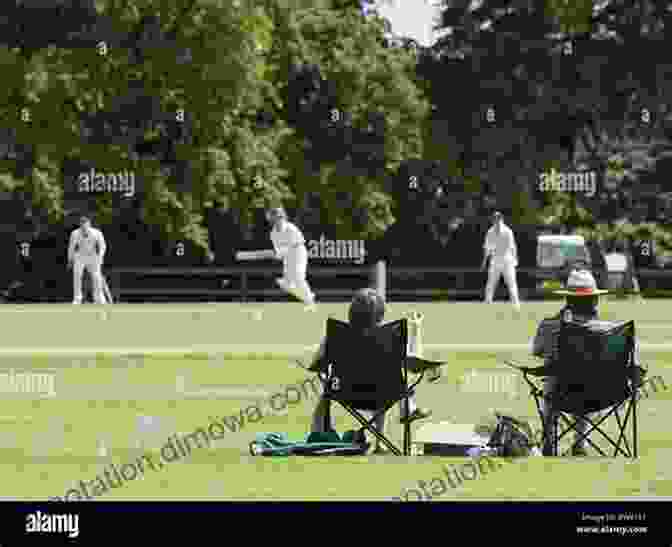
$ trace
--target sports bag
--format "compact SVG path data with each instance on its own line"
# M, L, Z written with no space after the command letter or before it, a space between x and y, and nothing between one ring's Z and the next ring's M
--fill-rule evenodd
M524 457L534 455L541 455L538 444L534 438L534 433L530 425L514 418L496 413L497 422L489 440L488 445L494 452L496 456L503 457Z

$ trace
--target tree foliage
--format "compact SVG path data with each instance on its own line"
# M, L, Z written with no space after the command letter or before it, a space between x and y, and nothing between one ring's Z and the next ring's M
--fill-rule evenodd
M414 83L414 60L404 52L385 48L380 39L384 29L380 20L364 18L361 11L343 3L302 10L290 9L285 1L233 2L218 0L109 0L76 4L58 3L60 17L47 33L40 33L36 22L55 15L53 3L35 3L32 7L3 5L5 30L0 58L7 69L0 97L0 108L8 144L19 152L16 157L6 156L0 165L1 189L23 192L56 223L71 209L94 211L104 225L128 209L128 199L115 192L83 193L78 186L78 169L103 173L134 172L137 188L133 198L145 224L161 228L164 239L191 242L206 250L209 244L203 221L209 208L222 207L239 211L243 222L252 222L254 209L276 201L293 202L309 191L322 193L333 223L350 233L378 235L392 222L390 198L383 189L384 178L406 155L421 155L420 125L428 107ZM292 112L291 68L302 63L317 67L329 100L323 93L300 113L301 121ZM336 197L346 191L352 197L350 209L337 206Z
M406 157L419 157L422 153L422 123L430 108L415 81L415 62L413 56L404 50L388 48L381 42L385 26L380 18L364 18L358 9L340 10L312 10L285 12L272 56L277 72L274 80L289 83L284 89L285 116L297 133L284 144L283 166L294 175L294 192L299 200L308 192L318 192L322 197L331 221L343 236L356 234L374 237L379 235L392 223L392 201L385 187L386 180ZM343 211L338 198L345 193L351 196L351 206ZM362 212L366 212L366 222L361 222Z
M672 14L665 2L646 0L592 2L543 0L444 0L441 21L442 38L431 49L389 39L389 23L363 2L324 0L318 2L198 0L41 1L5 2L0 8L0 61L5 69L0 99L4 151L0 156L0 190L24 195L40 213L59 223L70 209L89 209L104 223L120 222L121 215L138 215L168 241L188 241L206 251L209 245L205 221L211 209L237 210L242 223L252 224L256 209L275 202L299 206L308 194L320 194L326 223L335 226L339 237L378 237L398 218L414 224L431 215L445 226L459 226L468 215L469 196L478 196L482 206L507 209L514 222L533 225L547 221L588 230L639 223L630 210L658 223L651 236L667 246L663 196L672 190L667 179L672 134L671 65L666 57L671 40ZM540 175L551 170L596 172L598 184L596 195L540 191ZM80 192L79 173L135 173L136 189L132 199L115 192Z
M665 58L664 45L670 43L670 12L663 3L646 0L631 2L610 1L598 3L524 0L444 1L440 29L445 33L435 46L422 54L418 67L434 106L428 150L437 155L447 153L453 170L460 168L478 180L482 195L492 194L496 205L513 211L539 210L536 220L527 215L529 223L546 219L573 227L594 224L600 219L613 221L608 203L614 199L626 202L645 198L635 190L646 173L651 180L664 143L669 141L669 63ZM573 172L593 170L597 175L598 191L590 196L579 193L561 198L558 193L540 193L539 175L552 169ZM461 90L459 96L453 91L457 84Z

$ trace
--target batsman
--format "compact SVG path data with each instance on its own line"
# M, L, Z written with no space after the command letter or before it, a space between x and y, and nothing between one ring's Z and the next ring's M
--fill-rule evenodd
M101 270L106 250L106 245L104 237L101 231L92 227L90 219L83 215L80 219L80 226L71 233L68 250L68 265L73 271L73 304L81 304L83 299L82 282L83 273L86 268L91 277L93 284L94 301L98 304L106 304L106 299L104 293L104 284Z
M306 277L308 261L308 254L305 245L305 239L299 228L288 220L284 207L273 207L268 210L266 217L269 223L273 226L270 236L277 259L283 260L283 277L276 280L281 289L296 297L304 303L307 311L313 311L315 307L315 296L307 282Z

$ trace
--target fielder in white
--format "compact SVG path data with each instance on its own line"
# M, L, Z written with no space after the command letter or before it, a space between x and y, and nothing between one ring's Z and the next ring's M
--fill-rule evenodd
M300 229L294 224L288 221L284 208L276 207L268 210L267 219L273 226L270 236L276 254L276 258L283 261L283 277L276 280L281 289L302 301L306 306L306 310L311 311L315 309L315 296L306 280L308 258L308 254L305 244L305 239Z
M68 266L73 269L73 304L81 304L83 299L82 288L82 278L85 268L91 276L93 283L94 299L96 303L102 304L107 303L103 291L102 266L106 250L106 245L104 237L101 231L92 227L89 218L83 216L80 220L80 228L73 230L70 237L68 251Z
M517 248L513 231L503 222L503 215L499 212L495 212L492 217L493 225L487 232L484 245L484 257L482 266L483 270L489 258L488 278L485 290L485 303L492 303L495 291L501 276L503 276L508 289L511 301L516 309L520 310L520 304L516 276L516 268L518 264Z

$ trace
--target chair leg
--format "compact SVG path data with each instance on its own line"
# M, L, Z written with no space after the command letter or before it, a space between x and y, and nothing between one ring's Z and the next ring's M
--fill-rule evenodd
M410 392L407 392L405 397L400 402L400 417L404 418L403 433L403 456L410 456L411 452L411 425L407 418L410 416Z
M557 456L556 440L557 434L557 417L552 414L546 415L540 412L542 427L542 445L544 449L549 448L548 452L545 456Z
M572 448L582 441L587 441L596 452L603 456L607 454L603 451L591 440L590 435L593 431L597 431L610 441L613 446L613 442L598 428L600 424L607 419L608 415L607 415L596 424L584 418L579 418L588 422L589 426L588 430L580 434L579 438L574 441ZM573 432L577 432L576 427L578 420L571 421L567 419L567 429L564 430L560 436L560 438ZM564 456L571 452L571 448L569 452L562 453Z
M327 400L326 405L326 410L324 414L324 418L323 431L329 431L331 427L331 401Z
M632 454L627 439L627 430L628 420L630 419L632 407L628 405L624 421L621 423L620 408L626 404L625 402L611 409L605 418L606 419L612 414L614 415L619 427L619 438L616 444L598 428L596 428L600 434L602 434L614 448L614 453L613 458L621 454L625 457L632 458ZM624 444L625 450L621 448L621 444Z
M585 418L582 417L578 419L571 420L563 412L560 415L563 421L563 430L558 435L556 432L556 448L560 456L564 457L572 453L575 447L581 442L586 441L598 452L603 455L605 455L598 446L593 443L589 436L590 432L596 429L593 423ZM580 421L585 421L593 427L589 429L588 433L584 432L579 434L579 438L574 440L569 450L559 453L559 449L560 441L567 435L571 434L572 432L579 433L577 426Z
M552 444L553 442L553 455L558 458L559 452L559 434L558 436L559 431L558 427L559 417L560 416L556 415L555 416L552 423L553 431Z
M541 406L539 399L539 395L535 391L531 391L531 394L534 399L542 429L541 448L545 446L547 438L547 421L543 412Z
M598 422L597 425L586 417L580 415L579 419L574 421L574 424L569 424L571 428L565 432L568 433L573 430L577 433L579 433L579 438L575 440L572 446L572 450L585 440L596 452L603 456L607 455L594 443L590 437L590 435L593 431L597 431L611 442L609 438L599 429L599 424L600 424L607 419L606 417ZM588 431L579 432L579 431L576 427L579 422L588 424Z
M560 453L560 440L566 435L572 432L578 423L578 421L571 421L564 413L559 413L555 423L555 435L554 439L555 455L563 457L567 455L567 452ZM583 439L583 437L571 445L570 452ZM562 426L558 423L562 420Z
M411 425L408 421L404 425L404 429L403 433L404 437L403 441L404 451L404 456L411 456Z
M632 453L629 446L627 439L627 432L628 420L630 419L632 407L630 406L627 410L625 419L622 423L619 412L620 407L616 408L615 414L619 427L620 434L614 452L614 458L618 455L619 450L622 443L625 447L627 453L625 457L632 457Z
M395 455L400 456L402 455L402 452L384 436L378 432L375 428L365 428L370 432L381 442Z
M600 425L606 421L614 413L619 421L619 427L621 431L621 437L623 434L623 429L627 428L627 419L625 425L620 428L620 415L618 415L618 406L603 415L597 422L587 421L590 425L587 431L581 434L579 440L575 444L583 440L587 441L602 457L608 455L590 439L590 435L595 431L599 433L603 437L616 449L614 456L621 454L626 457L632 457L626 441L626 451L620 447L620 437L618 444L616 443L600 429ZM569 427L559 436L561 438L575 430L575 426L579 422L575 421L569 424Z
M326 432L330 430L332 425L330 419L331 415L330 412L331 400L324 394L318 401L312 413L311 420L311 424L310 428L311 432Z
M633 395L631 399L631 403L633 412L633 422L632 426L633 438L633 458L638 460L638 440L637 433L638 435L637 426L637 393L633 393Z
M363 427L363 429L369 432L376 437L376 439L383 443L394 455L401 456L402 452L384 435L378 431L374 424L377 417L380 413L386 413L390 410L387 408L377 412L368 420L353 408L342 403L341 404L345 409L345 410L353 416Z
M372 414L371 418L367 420L367 419L353 409L345 408L363 425L363 430L368 431L379 441L383 443L390 451L396 455L401 455L401 451L390 442L385 435L379 431L375 424L376 420L381 413L380 411ZM387 414L384 410L382 414L386 415Z

